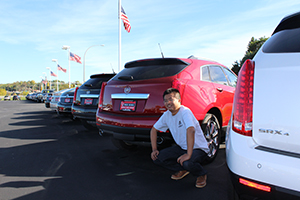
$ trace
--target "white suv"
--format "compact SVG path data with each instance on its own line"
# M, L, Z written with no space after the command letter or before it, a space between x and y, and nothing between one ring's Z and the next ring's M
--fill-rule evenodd
M226 138L226 149L227 163L235 190L235 199L300 199L300 115L300 94L298 90L300 85L300 12L284 18L279 24L272 35L265 43L256 55L253 60L247 60L244 64L239 73L234 102L230 126L228 126Z

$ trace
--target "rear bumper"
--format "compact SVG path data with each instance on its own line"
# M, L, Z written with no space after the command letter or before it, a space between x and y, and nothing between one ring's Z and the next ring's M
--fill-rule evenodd
M265 150L259 146L255 142L252 137L244 136L236 133L229 128L227 132L226 145L226 162L231 174L232 182L238 194L245 197L258 197L257 199L300 199L300 185L297 184L300 177L300 159L286 154L286 156L275 151L273 152ZM267 192L252 188L239 183L240 178L271 187L271 191Z
M57 110L61 113L70 113L71 115L71 105L72 107L71 103L70 105L57 104Z
M71 108L71 112L75 118L81 119L89 121L96 121L96 114L97 108L89 108L81 106L77 106L73 104Z
M101 124L97 123L97 125L98 129L102 131L103 133L110 134L116 139L123 140L123 141L140 142L150 142L150 128L143 128L123 127L103 124ZM165 142L169 142L173 141L172 137L170 133L166 133L160 132L158 134L158 143L160 144Z
M239 196L243 199L261 199L266 200L270 199L275 200L281 200L285 199L294 200L298 200L300 197L300 192L291 190L284 188L253 180L240 176L236 174L229 170L231 180L235 190ZM262 191L257 189L252 188L240 183L239 179L242 179L262 185L271 187L271 192Z
M96 124L99 130L103 131L105 133L111 134L116 139L127 141L150 142L150 131L155 122L159 119L159 116L122 116L118 115L106 114L101 113L101 114L97 113L96 118ZM170 133L163 133L159 132L158 135L159 139L165 141L173 141L172 137Z

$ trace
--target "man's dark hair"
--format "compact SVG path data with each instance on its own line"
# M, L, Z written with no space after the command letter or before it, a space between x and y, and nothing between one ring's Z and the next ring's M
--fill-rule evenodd
M179 90L178 90L174 88L168 88L163 94L163 99L164 97L164 96L168 94L175 93L175 97L178 99L181 99L180 93Z

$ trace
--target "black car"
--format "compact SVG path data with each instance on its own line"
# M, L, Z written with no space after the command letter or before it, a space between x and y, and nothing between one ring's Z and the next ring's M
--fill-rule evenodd
M76 88L74 96L74 101L72 105L72 113L74 118L80 119L84 127L88 129L97 129L96 122L96 113L98 105L98 100L101 88L103 82L106 82L114 76L115 76L114 72L113 74L99 74L91 75L89 80L88 80L81 86Z
M71 109L73 101L74 96L75 88L72 88L62 93L60 97L60 101L57 104L57 112L58 114L72 117Z
M13 98L13 100L21 100L19 96L18 95L14 95Z

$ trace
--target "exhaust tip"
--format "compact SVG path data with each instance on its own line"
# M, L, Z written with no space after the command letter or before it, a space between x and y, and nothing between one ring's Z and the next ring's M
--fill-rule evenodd
M164 142L164 138L162 137L157 137L157 144L159 144L159 145L163 143Z
M103 136L103 130L101 129L99 129L99 135L102 136Z

